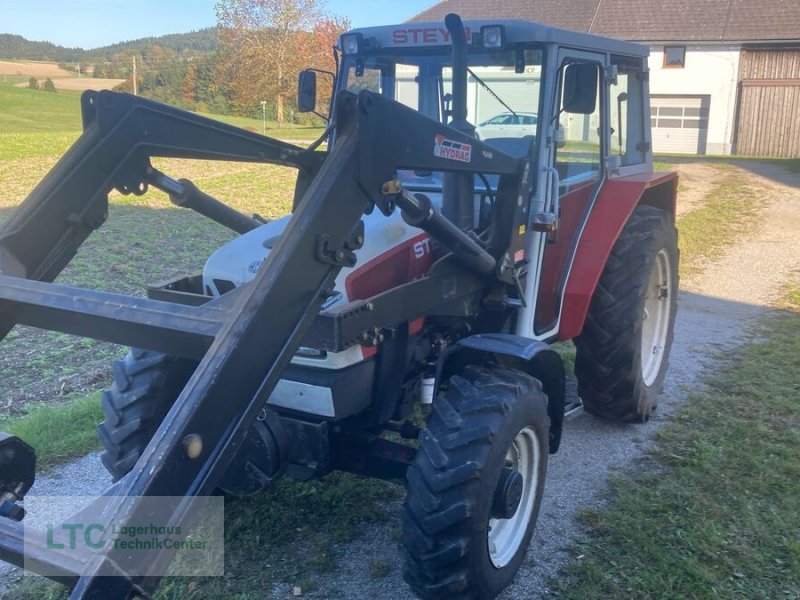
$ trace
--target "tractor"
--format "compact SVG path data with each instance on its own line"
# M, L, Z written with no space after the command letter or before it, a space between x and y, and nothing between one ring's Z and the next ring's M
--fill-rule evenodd
M169 516L179 523L194 499L215 493L254 494L283 476L305 480L340 470L402 483L408 489L401 513L404 578L421 599L494 598L509 585L524 562L544 491L548 457L559 449L565 414L576 402L567 398L564 360L553 343L574 340L579 400L585 411L605 420L646 422L656 406L667 368L676 311L679 260L675 224L676 174L653 172L646 47L634 44L513 20L464 21L452 13L443 21L352 30L339 38L331 106L317 106L318 71L300 73L297 103L301 111L321 113L329 123L322 138L308 147L296 146L142 98L107 91L82 95L83 135L0 229L0 334L5 335L16 323L100 339L131 347L127 357L113 366L113 387L102 395L102 462L114 478L108 515L119 527L137 521L149 497L181 497ZM107 219L109 193L142 194L152 187L166 192L175 204L200 213L241 234L209 257L202 272L151 287L145 299L53 283L86 238ZM80 564L21 542L22 501L35 479L35 451L16 436L0 436L0 557L73 585L71 598L128 598L153 594L160 576L140 576L135 560L114 546ZM272 163L298 170L292 213L273 222L242 214L198 189L153 168L152 157ZM146 560L171 560L170 549L157 549Z

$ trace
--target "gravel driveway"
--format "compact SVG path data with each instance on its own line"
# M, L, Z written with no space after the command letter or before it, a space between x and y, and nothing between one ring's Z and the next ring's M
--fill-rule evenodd
M583 509L601 505L610 474L646 467L640 460L652 443L653 434L700 382L701 378L727 352L748 340L747 330L769 311L768 306L780 296L783 287L800 269L800 176L790 174L773 164L754 162L735 163L753 174L755 182L765 190L766 206L753 235L731 248L716 266L682 283L670 371L657 413L648 424L636 426L612 425L583 414L567 422L560 452L551 458L544 502L529 556L512 587L503 594L502 599L528 599L547 596L547 579L558 575L559 567L577 559L568 553L569 544L583 533L573 517ZM413 599L400 575L400 558L393 532L400 526L397 518L379 526L370 527L361 539L336 548L336 571L318 576L314 591L305 597L361 599L366 598ZM95 454L62 468L37 482L34 492L40 495L89 494L102 491L109 481ZM368 567L373 560L384 560L392 567L386 577L374 578ZM273 590L275 597L291 597L291 585ZM19 572L5 568L4 581L18 577Z

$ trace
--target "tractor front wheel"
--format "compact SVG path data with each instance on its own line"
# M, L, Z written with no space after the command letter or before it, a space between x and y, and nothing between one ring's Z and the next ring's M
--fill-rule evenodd
M575 369L581 399L587 412L609 420L631 422L643 422L648 420L662 390L672 343L677 304L679 252L677 246L677 234L672 216L666 212L650 206L641 206L636 209L616 242L594 294L583 331L574 341L577 349Z
M197 361L142 349L132 348L124 359L114 363L112 388L102 394L102 405L105 421L97 427L98 436L104 449L100 459L116 482L131 471L197 367ZM237 454L222 479L219 489L232 495L250 495L265 488L282 473L281 463L285 441L279 425L268 411L265 418L254 423Z
M510 584L523 561L538 516L547 466L549 420L547 414L547 399L538 381L519 371L470 367L450 380L448 393L435 399L433 410L420 437L420 448L408 474L408 494L402 510L403 535L402 543L406 560L404 576L414 591L424 599L468 598L492 599Z
M142 349L132 348L123 360L116 361L113 366L113 384L111 389L103 392L101 402L105 420L97 429L98 436L104 449L100 460L116 481L128 473L133 467L197 366L197 362Z

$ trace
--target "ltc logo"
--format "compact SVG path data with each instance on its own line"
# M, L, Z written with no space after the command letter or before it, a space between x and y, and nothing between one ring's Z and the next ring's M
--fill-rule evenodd
M440 158L468 163L471 163L471 156L472 146L469 144L461 143L453 140L447 139L444 135L438 134L435 138L434 155Z

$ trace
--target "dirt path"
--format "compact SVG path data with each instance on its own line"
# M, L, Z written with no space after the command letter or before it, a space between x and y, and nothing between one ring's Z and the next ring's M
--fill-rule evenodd
M679 174L679 199L677 207L677 215L680 217L702 205L707 195L711 192L719 178L720 173L719 169L707 163L688 163L675 166Z
M567 552L570 543L583 534L574 517L584 509L601 505L610 474L637 468L644 453L652 444L653 435L693 389L707 370L713 368L719 356L747 340L747 328L765 315L792 275L800 267L800 178L767 163L741 163L753 176L766 195L762 218L756 224L757 232L733 246L714 267L683 282L668 381L656 415L646 426L624 426L605 423L584 414L567 422L562 450L550 460L545 500L529 556L514 585L501 597L505 600L548 597L546 583L562 566L578 559ZM336 548L334 572L316 576L315 590L303 595L310 598L374 598L413 599L400 574L401 559L395 540L400 521L395 517L387 523L370 528L360 540ZM37 485L38 494L69 493L64 482L79 482L83 494L102 489L108 480L94 455L62 468L57 475L41 478ZM370 565L378 559L391 566L387 577L377 578L370 574ZM290 586L271 590L275 598L291 597ZM688 169L698 176L713 176L715 170ZM710 188L714 181L701 183Z
M769 206L753 226L758 229L748 239L730 249L714 268L709 269L682 284L683 289L731 301L762 306L771 305L781 293L782 288L794 272L800 271L800 242L797 237L800 232L800 175L790 173L773 164L750 161L736 164L750 172L752 178L768 193Z

